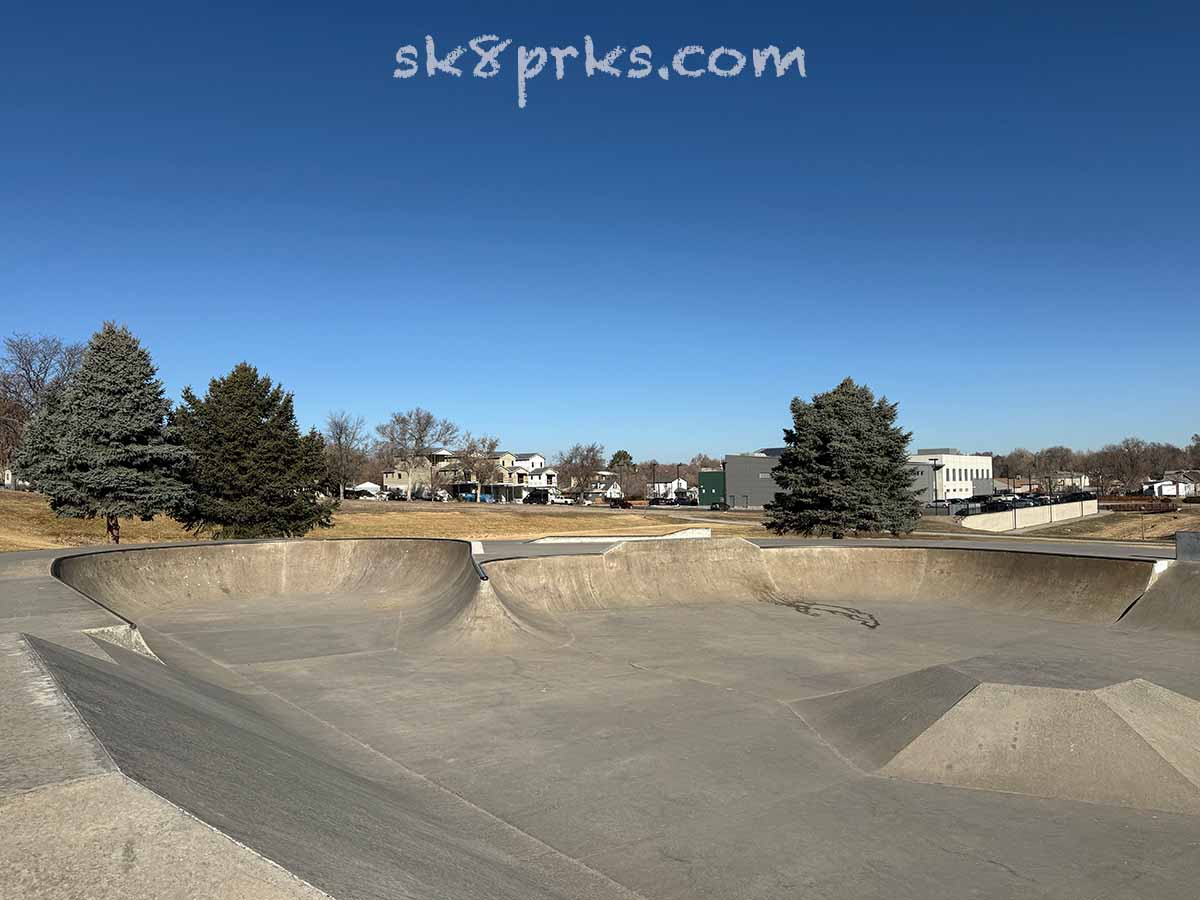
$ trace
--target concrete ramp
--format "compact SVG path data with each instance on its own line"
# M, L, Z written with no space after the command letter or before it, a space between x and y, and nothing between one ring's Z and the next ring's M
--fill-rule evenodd
M71 848L91 846L106 836L129 837L126 846L103 847L98 863L75 858L82 870L58 877L86 881L87 873L110 865L119 877L124 853L131 871L165 815L160 797L192 817L219 829L230 841L212 833L171 837L179 855L174 862L157 852L143 862L149 874L175 884L174 889L132 896L318 897L311 885L334 897L484 900L537 900L587 898L615 900L629 895L603 878L442 789L384 759L356 753L350 744L340 754L320 742L322 723L308 719L303 731L287 729L240 701L133 652L123 651L119 667L31 637L40 660L122 774L159 797L103 781L65 784L49 812L29 802L3 810L25 828L37 828L57 856L65 851L62 837L45 826L50 821L67 822ZM191 861L182 850L206 837L224 857L206 859L213 868L196 881L201 886L225 872L233 881L214 892L184 889L176 882L204 859ZM259 888L252 880L253 863L268 870ZM1 863L16 865L9 843L0 853ZM93 896L86 889L43 896ZM38 866L38 885L55 885ZM140 884L136 877L120 883L132 889ZM120 826L113 822L112 809L121 809ZM269 859L297 878L265 863ZM92 836L79 823L98 829ZM328 740L345 740L334 732Z
M1200 815L1200 702L1139 678L1092 690L1070 689L978 680L954 665L939 665L856 689L788 704L844 759L861 770L905 780L1066 800L1073 800Z
M1200 632L1200 563L1188 562L1174 562L1158 576L1148 590L1121 621L1122 628L1154 630L1195 633Z
M948 666L936 666L841 693L790 703L793 710L844 757L860 769L871 771L885 765L979 684L977 680Z
M981 684L879 770L882 774L918 781L1037 796L1109 804L1195 815L1200 814L1200 702L1139 679L1093 691L1072 690L1007 684Z

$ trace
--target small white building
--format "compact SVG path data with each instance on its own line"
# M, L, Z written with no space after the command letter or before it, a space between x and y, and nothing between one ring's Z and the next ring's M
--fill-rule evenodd
M1092 486L1088 475L1080 472L1060 471L1048 476L1043 481L1048 482L1042 486L1053 493L1067 493L1085 489Z
M596 502L605 502L623 498L624 494L615 473L604 470L595 473L583 493L586 498Z
M651 498L668 498L687 497L688 483L685 478L679 477L674 479L651 482L647 484L646 497Z
M992 457L988 456L964 454L954 448L923 448L908 457L911 464L925 464L929 467L928 478L932 493L928 500L964 499L974 496L994 494L993 480ZM915 478L926 477L918 473L924 467L914 465Z
M1188 497L1200 495L1200 471L1192 470L1165 472L1161 478L1149 480L1142 485L1142 494L1160 497Z

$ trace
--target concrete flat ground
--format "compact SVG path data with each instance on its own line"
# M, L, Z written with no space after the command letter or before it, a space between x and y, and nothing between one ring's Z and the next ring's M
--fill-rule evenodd
M489 542L475 561L467 544L433 541L287 542L137 550L68 557L48 577L45 556L13 554L0 568L0 630L8 633L1 678L20 729L0 767L0 823L58 849L32 862L0 848L0 884L20 884L19 897L64 897L64 863L89 859L87 896L187 896L183 884L140 888L185 834L182 825L139 830L99 847L69 837L96 825L78 817L80 790L113 791L112 777L216 829L230 844L196 851L269 896L661 898L1193 898L1200 875L1200 615L1200 572L1138 546L1081 556L1073 545L995 543L970 550L950 542L763 542L718 540L567 548ZM145 818L142 795L109 802L102 819ZM47 746L74 748L62 764L45 762ZM204 896L257 896L213 887Z

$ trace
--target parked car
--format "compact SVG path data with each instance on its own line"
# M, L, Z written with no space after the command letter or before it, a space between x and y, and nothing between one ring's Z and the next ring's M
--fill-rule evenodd
M676 500L676 505L683 506L698 506L699 502L698 499L692 498L681 498Z
M534 489L521 501L525 504L535 504L545 505L550 502L549 492L544 489Z
M393 488L388 491L385 498L390 501L407 501L408 498L403 490L397 488Z
M727 502L715 502L710 505L710 511L727 511L731 508Z
M624 498L616 498L609 501L609 507L613 509L632 509L632 503Z
M671 506L675 505L675 501L673 498L663 497L654 497L649 500L649 506Z
M575 501L574 499L560 494L553 494L549 496L549 503L552 505L574 505Z

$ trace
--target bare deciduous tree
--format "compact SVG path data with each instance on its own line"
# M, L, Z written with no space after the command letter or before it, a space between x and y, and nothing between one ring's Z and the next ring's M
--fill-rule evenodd
M1042 449L1034 455L1034 467L1043 490L1052 493L1056 490L1057 481L1056 476L1060 473L1072 470L1075 454L1070 448L1060 445Z
M420 407L416 407L407 411L393 413L386 422L376 427L378 438L376 446L377 452L392 460L394 464L404 469L408 476L411 492L413 472L419 461L428 460L433 451L451 446L458 441L459 429L451 420L438 418L432 413ZM431 490L436 491L437 464L430 462Z
M1149 445L1145 441L1138 438L1128 437L1117 444L1107 447L1113 455L1113 460L1115 475L1123 484L1126 491L1131 491L1149 474L1151 467L1148 457Z
M495 477L498 470L497 449L500 442L497 437L486 435L473 436L470 432L465 432L455 451L455 456L463 478L475 484L475 501L480 503L483 485Z
M0 358L0 462L6 462L20 442L25 424L44 402L49 392L60 388L79 367L84 349L82 344L67 344L57 337L42 335L14 334L4 339L4 354Z
M564 485L566 490L580 491L586 489L592 477L595 473L604 469L606 461L605 450L602 444L594 442L586 444L577 443L565 451L560 451L555 458L554 467L557 471L560 485Z
M337 486L339 499L344 500L345 484L358 473L365 460L368 447L368 436L365 420L360 416L355 418L343 409L327 414L324 433L326 461L329 479Z
M1024 448L1017 448L1009 453L993 458L994 474L1009 479L1010 487L1014 489L1022 478L1032 481L1035 466L1034 454Z

